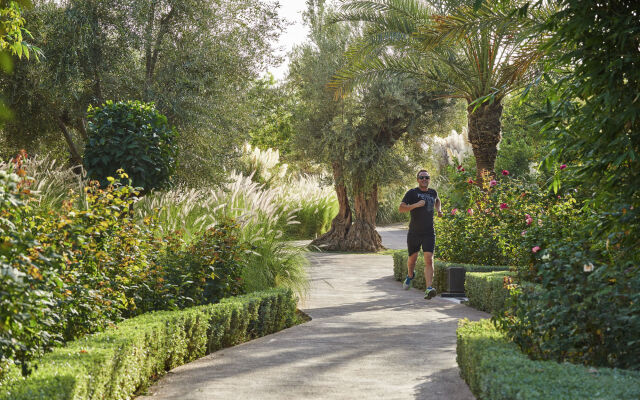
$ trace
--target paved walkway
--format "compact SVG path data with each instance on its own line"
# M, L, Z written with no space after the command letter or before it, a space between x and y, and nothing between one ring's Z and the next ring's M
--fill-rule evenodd
M474 398L459 374L455 358L457 320L465 317L475 320L489 316L483 313L438 297L429 301L424 300L420 290L402 291L400 282L393 280L391 257L378 255L310 253L311 288L309 296L299 307L313 318L310 322L215 353L173 370L150 389L149 395L137 399L179 399L183 400L236 399L392 399L466 400ZM403 248L406 234L399 226L380 229L384 245L390 248Z

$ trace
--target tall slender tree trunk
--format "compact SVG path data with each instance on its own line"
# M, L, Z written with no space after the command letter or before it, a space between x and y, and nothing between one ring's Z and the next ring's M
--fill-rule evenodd
M339 212L332 221L330 230L324 234L312 241L311 245L326 250L335 251L344 250L345 238L352 224L352 214L348 199L347 190L343 180L343 171L342 166L335 161L332 165L336 192L339 204Z
M58 117L57 120L58 125L62 132L68 147L71 158L72 163L74 164L74 172L78 173L81 171L82 161L82 157L78 148L74 141L72 136L65 123L61 117Z
M377 185L373 185L369 190L365 190L361 182L354 182L354 200L355 216L353 224L347 233L344 246L346 250L355 251L376 252L384 248L382 245L381 238L376 229L376 218L378 206L377 191Z
M468 107L468 130L469 140L472 146L473 152L476 159L477 175L478 182L482 183L482 179L483 172L492 175L494 174L495 162L497 155L497 146L501 139L501 117L503 108L500 101L496 101L491 104L486 103L480 106L474 111L472 105Z

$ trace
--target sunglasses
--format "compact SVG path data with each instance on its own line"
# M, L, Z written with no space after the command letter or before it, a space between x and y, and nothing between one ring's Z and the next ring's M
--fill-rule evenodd
M418 176L418 179L425 180L430 179L430 176L426 176L422 175L424 176Z

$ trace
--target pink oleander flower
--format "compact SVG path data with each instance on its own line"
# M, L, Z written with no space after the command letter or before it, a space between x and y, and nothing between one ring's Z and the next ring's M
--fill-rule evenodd
M526 218L526 224L530 226L533 221L532 217L528 214L525 214Z
M500 209L507 209L508 207L507 203L501 203L500 205Z
M524 230L521 232L521 236L525 237L524 236L526 235L527 231L528 230Z
M531 251L534 253L536 253L541 249L540 246L534 246Z
M502 174L505 176L509 175L509 171L507 170L502 170Z
M560 167L560 170L562 170L568 167L567 166L566 164L562 164Z
M475 182L471 179L469 179L468 182L469 184L473 184Z
M469 215L473 215L474 213L473 208L472 210L471 208L467 210L467 212Z
M495 180L491 180L490 182L490 186L492 187L497 185L499 183Z
M455 215L456 214L458 209L457 208L453 208L451 211L451 215Z
M457 168L458 171L461 171L463 169L462 165L458 165Z

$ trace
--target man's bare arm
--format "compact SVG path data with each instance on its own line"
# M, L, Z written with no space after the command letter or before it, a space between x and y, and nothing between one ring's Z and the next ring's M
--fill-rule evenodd
M439 217L442 217L443 215L441 209L441 202L439 198L440 197L438 197L435 202L436 210L437 212Z
M409 205L401 201L398 211L402 213L403 212L408 212L416 208L421 207L425 205L425 200L421 200L416 203Z

